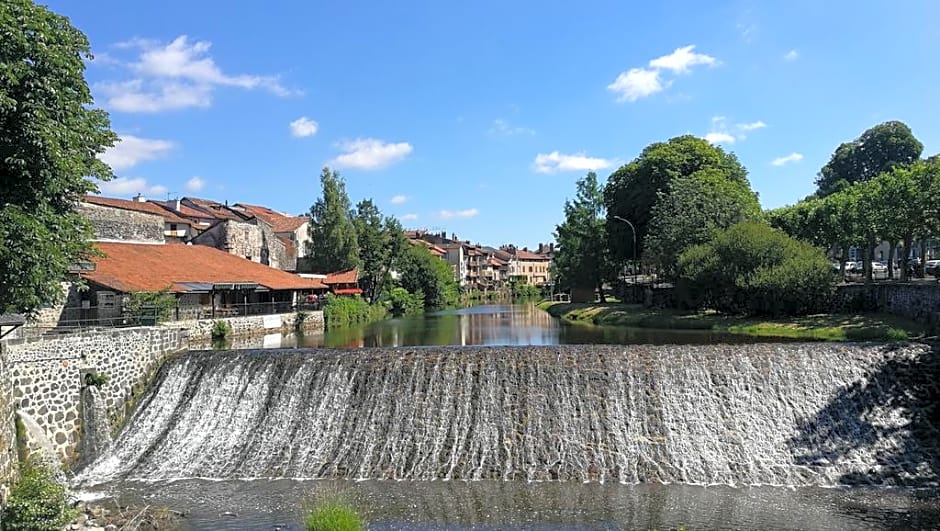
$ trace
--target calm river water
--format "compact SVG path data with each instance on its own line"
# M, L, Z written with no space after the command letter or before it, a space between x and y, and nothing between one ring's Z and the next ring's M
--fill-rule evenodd
M187 513L186 525L193 529L302 529L302 507L321 497L340 497L361 508L373 529L540 529L673 529L683 526L689 529L912 529L940 527L940 504L934 491L863 488L840 489L761 487L757 488L703 487L653 484L641 485L563 483L532 483L501 481L300 481L284 479L239 480L182 478L175 481L103 484L89 488L86 494L118 498L128 502L168 507ZM429 345L514 345L678 343L705 343L754 341L748 337L691 331L663 331L566 325L531 305L490 305L429 314L420 318L394 319L355 328L301 336L269 337L267 346L348 348Z

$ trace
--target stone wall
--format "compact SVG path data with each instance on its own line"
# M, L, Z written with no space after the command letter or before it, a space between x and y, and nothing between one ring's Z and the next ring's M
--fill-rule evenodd
M211 333L216 321L224 321L232 328L232 337L258 337L270 334L294 331L297 313L281 314L231 317L214 319L208 319L177 321L165 323L164 327L185 329L189 338L195 341L211 339ZM323 311L306 312L306 316L303 326L304 330L322 330L324 326Z
M0 505L4 504L8 493L6 487L1 484L11 481L15 475L17 462L13 396L13 383L6 353L0 343Z
M8 370L4 370L11 380L13 407L35 419L53 445L60 458L67 462L75 460L82 429L80 406L84 375L89 372L108 375L109 380L100 387L113 428L123 423L128 404L133 402L134 395L143 390L149 378L166 357L187 347L186 332L179 329L155 327L141 327L109 330L97 330L48 338L14 340L5 342L4 347Z
M933 283L876 283L871 285L857 284L839 285L833 298L832 311L838 312L878 311L922 321L936 326L940 325L940 285Z
M89 219L94 228L94 239L98 240L137 241L164 243L164 217L156 215L114 208L87 203L82 203L78 209L79 213Z
M292 270L296 267L296 256L291 255L282 241L277 238L269 224L263 222L253 223L228 220L219 223L194 238L192 243L213 247L230 253L277 269Z

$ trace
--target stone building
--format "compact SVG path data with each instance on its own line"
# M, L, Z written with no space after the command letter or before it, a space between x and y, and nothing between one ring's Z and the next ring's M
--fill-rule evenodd
M136 234L133 222L135 218L140 220L140 214L156 216L162 219L162 238L167 241L188 242L198 233L198 228L188 219L165 207L162 202L149 201L139 195L132 200L92 196L85 196L82 213L92 221L98 229L105 230L108 234L95 237L100 240L135 240L148 241L155 238L148 234L144 235Z
M212 247L242 258L281 270L290 271L296 271L296 256L284 241L277 237L272 227L264 221L254 218L248 221L221 220L191 240L193 244Z

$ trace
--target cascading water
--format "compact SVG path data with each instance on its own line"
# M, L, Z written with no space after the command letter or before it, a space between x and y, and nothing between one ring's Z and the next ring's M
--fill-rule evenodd
M82 390L82 411L83 433L81 441L80 455L82 463L89 463L106 452L112 443L111 428L105 400L97 386L89 385Z
M920 485L937 484L938 458L935 424L917 411L924 388L935 394L938 383L933 354L921 345L893 349L877 346L805 344L764 344L727 346L596 346L376 349L352 351L303 350L194 352L168 363L111 450L79 474L78 483L88 485L115 480L163 480L185 478L283 478L552 480L750 485L828 485L863 482Z

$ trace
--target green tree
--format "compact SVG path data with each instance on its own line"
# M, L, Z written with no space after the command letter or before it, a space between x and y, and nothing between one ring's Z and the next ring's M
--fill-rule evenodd
M681 300L691 307L716 309L723 312L762 315L798 315L821 310L831 295L834 279L827 260L821 250L762 223L744 222L716 232L713 239L704 244L691 247L680 255L678 291Z
M912 256L914 240L918 237L925 237L931 234L936 225L936 212L934 211L940 191L940 164L927 161L918 161L908 166L897 166L871 180L867 191L871 196L870 201L873 206L878 234L893 245L888 259L890 268L893 264L895 246L900 243L902 247L902 258L901 279L907 281L908 275L906 260Z
M818 188L817 195L824 196L834 193L855 182L868 181L898 165L911 164L920 158L923 147L906 124L898 121L890 121L875 126L867 130L857 139L841 144L833 154L829 161L819 172L816 182Z
M761 212L757 196L750 189L746 181L729 180L718 170L710 169L697 172L689 177L681 177L673 181L670 193L659 192L659 197L652 210L648 233L645 239L646 257L654 263L667 278L674 278L677 258L687 248L708 241L715 230L726 228L738 222L757 218Z
M90 224L74 210L83 195L98 190L90 177L106 181L112 177L111 169L96 157L116 140L105 111L92 108L93 100L84 77L84 59L91 58L89 43L84 35L70 24L68 19L28 0L5 0L0 6L0 167L0 312L31 312L61 296L59 281L64 279L69 265L90 255L92 249L89 242Z
M458 288L452 268L449 263L431 254L427 248L421 245L409 245L408 249L404 252L398 265L399 279L400 286L414 296L423 297L425 308L443 308L456 305L458 297Z
M638 256L642 253L653 207L660 197L660 192L668 194L672 183L678 178L691 176L701 171L711 171L729 180L747 184L747 173L734 154L730 154L700 138L688 135L648 145L638 158L616 170L610 177L604 191L604 198L610 220L615 216L620 216L633 222L637 232ZM615 260L622 261L632 258L631 236L625 224L612 221L608 225L611 249Z
M583 178L576 182L576 199L566 201L564 209L566 219L556 227L555 236L558 245L553 262L554 274L561 285L568 287L597 289L602 302L604 301L603 282L612 276L613 269L607 244L607 228L602 190L594 172L590 172Z
M310 212L308 254L304 268L309 271L320 273L326 273L350 270L360 265L359 250L356 231L352 218L350 201L346 192L344 182L338 173L327 167L321 173L322 196L312 205Z
M357 203L355 216L353 219L361 263L359 279L359 283L364 292L364 298L371 303L375 301L379 294L376 289L381 283L381 276L386 273L386 266L389 261L389 241L390 237L383 222L382 214L370 198Z

